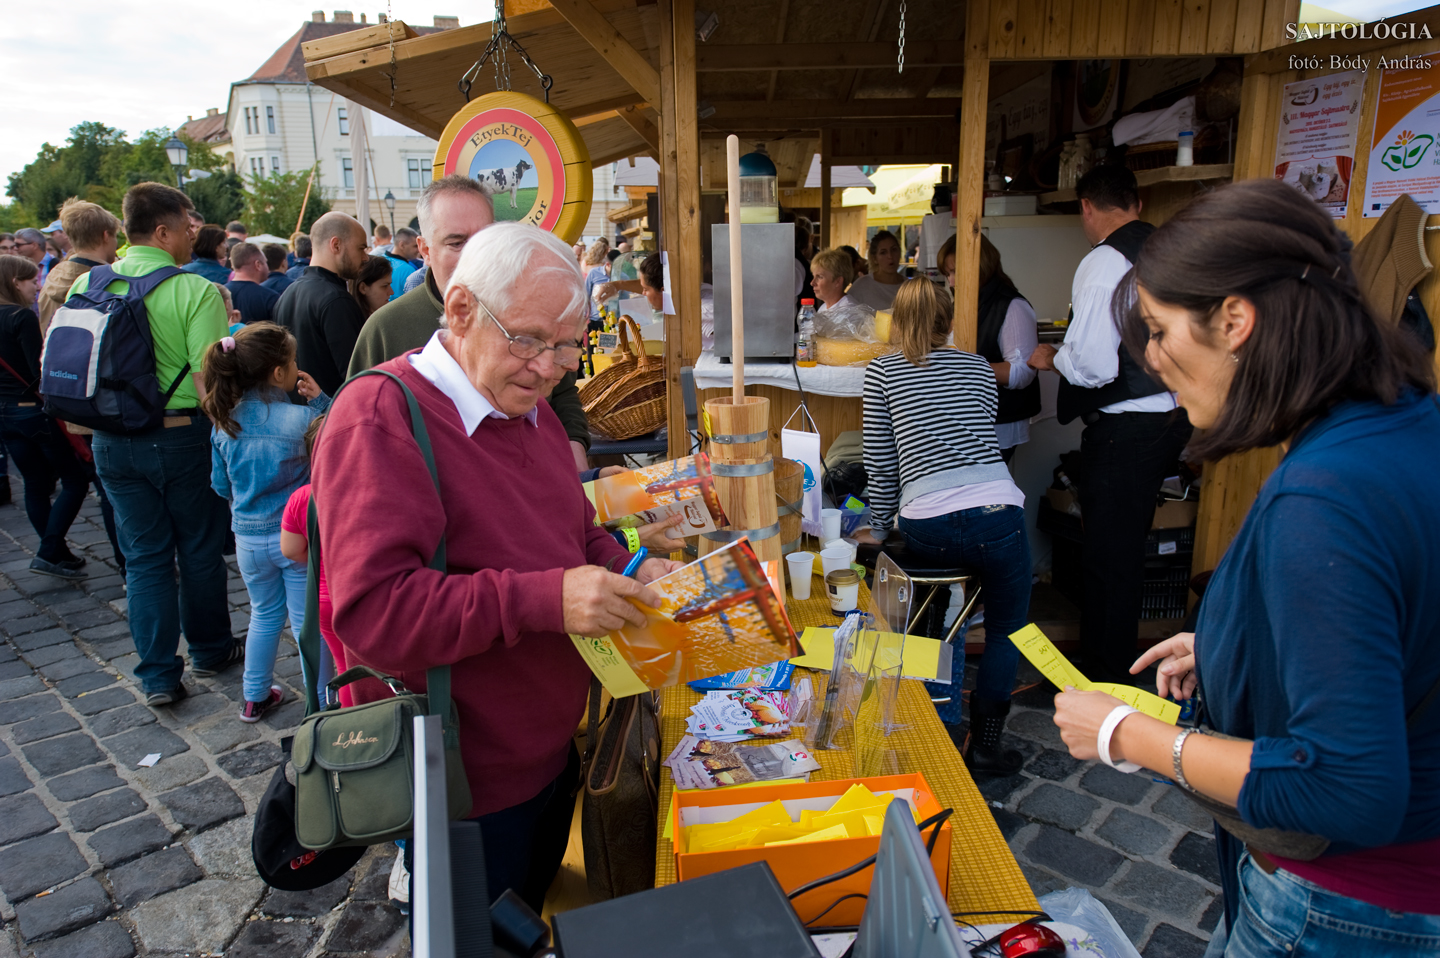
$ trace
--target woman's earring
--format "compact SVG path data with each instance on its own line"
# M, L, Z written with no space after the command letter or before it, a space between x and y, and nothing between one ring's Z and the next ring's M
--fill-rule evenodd
M1235 351L1231 351L1228 355L1229 360L1233 364L1238 364L1238 355Z

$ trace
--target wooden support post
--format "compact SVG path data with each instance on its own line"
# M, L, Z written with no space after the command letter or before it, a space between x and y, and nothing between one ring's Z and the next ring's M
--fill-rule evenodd
M732 397L736 406L744 402L744 369L745 364L743 296L743 262L740 173L739 168L739 140L734 134L727 136L728 216L728 230L731 277L731 300L730 307L732 331Z
M673 36L675 5L672 0L662 0L656 5L660 29L660 72L661 78L659 152L660 173L658 186L661 218L660 241L657 248L670 256L673 284L679 247L680 177L677 152L678 113L685 108L677 99L675 79L677 68ZM667 315L665 319L666 378L667 384L667 423L671 458L677 458L686 454L688 447L683 400L679 378L684 315ZM672 301L678 310L681 306L672 289Z
M672 17L674 42L673 81L675 107L675 183L671 193L675 198L676 240L669 246L671 297L678 314L678 334L672 343L667 337L667 378L671 408L679 418L670 431L672 453L677 457L689 452L680 379L681 366L694 366L701 352L701 285L703 280L700 192L701 162L697 110L698 95L695 62L696 33L693 27L695 0L674 0Z
M989 77L988 39L990 23L990 0L968 0L967 16L958 167L958 214L956 220L956 265L954 343L962 350L973 352L977 349L977 325L979 282L978 272L984 196L984 156Z
M833 135L829 127L821 129L820 140L821 174L820 245L822 249L829 249L832 243L831 184L831 168L830 157L833 151L832 147Z

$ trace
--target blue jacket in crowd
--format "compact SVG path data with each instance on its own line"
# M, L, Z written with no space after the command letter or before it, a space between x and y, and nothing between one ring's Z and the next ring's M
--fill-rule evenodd
M304 405L295 405L280 391L271 389L268 399L257 389L246 393L231 414L241 428L234 439L217 426L212 431L212 489L231 504L232 528L236 534L261 536L279 533L282 511L292 492L309 481L309 463L303 446L304 433L312 421L329 408L330 398L323 394Z

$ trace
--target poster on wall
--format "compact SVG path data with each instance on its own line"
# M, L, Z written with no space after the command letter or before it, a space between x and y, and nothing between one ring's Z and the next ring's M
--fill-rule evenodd
M1358 132L1360 105L1365 79L1364 71L1348 71L1286 84L1283 89L1280 125L1277 134L1274 177L1313 199L1339 220L1346 214Z
M1440 152L1435 145L1440 133L1440 52L1417 58L1407 58L1416 68L1382 70L1362 214L1367 218L1380 217L1396 197L1407 193L1429 213L1440 213Z

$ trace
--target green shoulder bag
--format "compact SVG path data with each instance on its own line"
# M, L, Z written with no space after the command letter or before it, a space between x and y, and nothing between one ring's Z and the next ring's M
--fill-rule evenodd
M452 820L468 815L472 801L459 744L458 717L451 698L451 674L448 665L427 669L427 693L409 692L399 680L361 665L343 672L326 686L331 692L367 676L378 679L391 687L395 696L348 708L320 703L313 681L306 681L307 715L294 737L291 760L296 776L295 835L302 846L313 850L378 844L411 836L414 818L414 717L435 714L442 717L446 758L448 812ZM306 677L318 675L320 644L318 597L321 541L313 489L308 514L309 557L306 612L298 643ZM423 416L414 395L396 375L378 370L368 370L355 376L385 375L401 387L407 400L413 434L439 493L438 473ZM443 532L428 567L444 573L446 566L446 548Z

